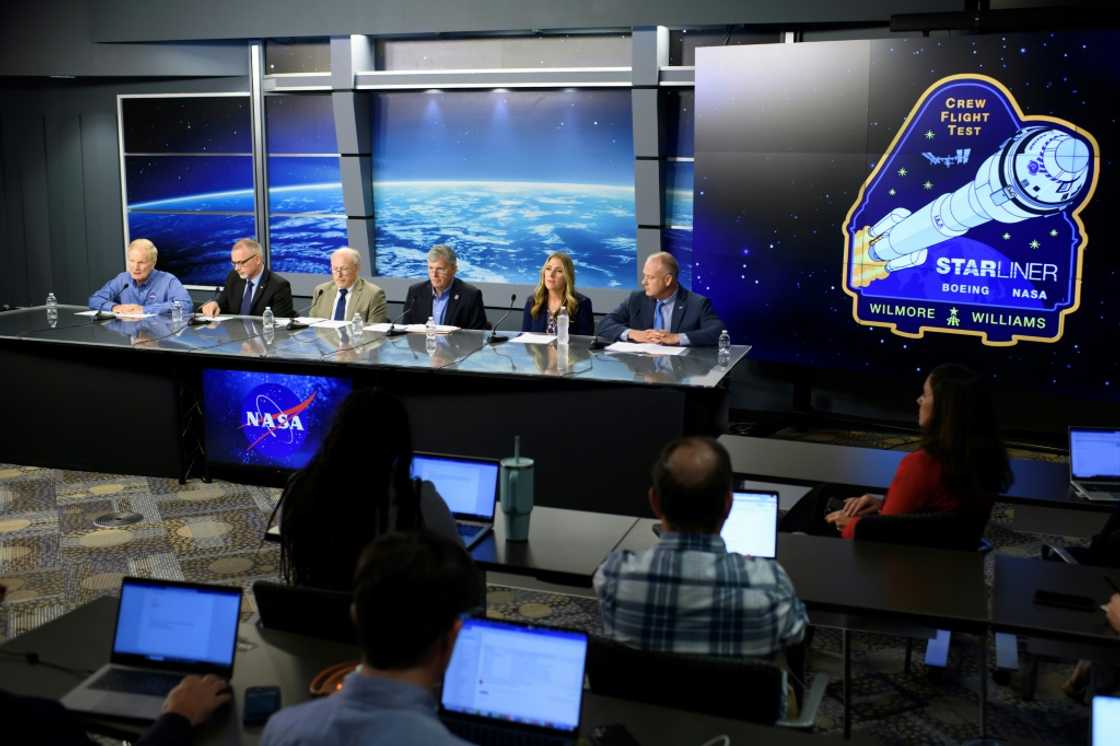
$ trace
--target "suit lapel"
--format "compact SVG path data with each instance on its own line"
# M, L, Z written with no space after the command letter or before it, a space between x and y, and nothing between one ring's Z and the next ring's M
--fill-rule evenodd
M455 320L460 297L460 283L458 279L454 279L449 289L449 295L444 315L443 325L454 325Z
M675 302L669 331L672 333L678 333L683 319L686 305L686 291L682 288L678 288L677 298Z
M263 297L263 292L267 284L269 271L263 271L257 284L254 289L254 293L251 305L251 311L253 315L263 315L263 308L257 308Z

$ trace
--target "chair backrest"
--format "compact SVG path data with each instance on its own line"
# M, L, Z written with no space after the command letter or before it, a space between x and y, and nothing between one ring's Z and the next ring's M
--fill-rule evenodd
M350 644L358 644L350 613L352 598L351 593L307 587L293 586L267 581L255 581L252 587L262 627Z
M784 680L783 673L777 665L764 661L709 657L645 651L599 637L592 637L589 642L587 672L591 691L598 694L757 723L772 724L786 715L782 709Z
M856 526L854 534L856 540L873 541L935 548L974 551L978 550L991 513L990 506L987 510L908 514L904 515L869 515L861 517Z

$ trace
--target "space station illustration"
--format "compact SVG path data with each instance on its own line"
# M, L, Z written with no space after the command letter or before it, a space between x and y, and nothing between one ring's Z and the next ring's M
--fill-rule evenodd
M987 76L963 75L941 80L926 91L865 183L843 229L845 238L845 290L853 299L853 316L858 323L890 327L895 333L920 338L927 330L979 335L985 344L1008 345L1024 340L1053 342L1060 338L1065 315L1078 307L1081 254L1089 238L1078 215L1091 198L1099 175L1099 149L1092 135L1061 119L1023 115L1007 87ZM943 156L929 148L941 142Z

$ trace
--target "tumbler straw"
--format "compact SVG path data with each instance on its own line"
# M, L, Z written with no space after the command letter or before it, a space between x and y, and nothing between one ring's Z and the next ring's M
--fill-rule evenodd
M515 434L514 451L514 457L515 463L519 463L520 436Z

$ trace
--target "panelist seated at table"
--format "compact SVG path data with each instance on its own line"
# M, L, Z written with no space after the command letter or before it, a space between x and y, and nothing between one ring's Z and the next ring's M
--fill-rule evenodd
M377 536L391 531L426 528L459 544L458 530L449 509L431 482L411 480L412 440L408 414L400 400L384 390L364 388L353 391L340 406L319 448L306 467L291 476L274 511L280 513L280 574L290 584L348 591L355 565L364 547Z
M109 311L125 314L159 314L170 313L174 302L179 301L185 314L193 307L190 295L174 275L155 269L158 257L157 248L149 239L139 238L130 243L127 250L127 271L121 273L110 280L89 298L90 310Z
M594 320L591 300L575 290L575 267L570 256L563 252L554 252L547 259L540 272L540 279L537 287L525 304L521 331L550 334L557 334L556 319L561 307L565 308L569 318L569 333L577 335L594 335Z
M605 636L632 646L666 652L715 656L768 658L780 662L784 647L802 641L808 621L806 610L785 571L776 560L746 556L729 552L720 534L732 506L733 475L728 451L714 439L691 436L668 443L653 468L653 485L649 492L650 507L661 522L661 538L653 548L637 553L627 550L611 552L595 573L594 586L599 599Z
M243 238L235 242L231 250L231 261L233 268L226 277L224 286L216 298L201 305L199 311L205 315L233 314L247 316L261 316L266 308L271 308L276 318L289 318L295 315L290 284L286 279L265 267L262 248L258 242L249 238Z
M660 252L649 257L643 266L642 291L635 291L622 303L599 322L598 336L613 341L689 346L715 346L724 327L707 298L683 288L678 284L679 266L675 258L667 252Z
M351 614L362 650L361 666L346 676L339 691L331 696L280 710L269 719L261 741L265 746L332 746L336 744L422 744L426 746L466 746L466 742L452 735L438 718L434 693L449 663L464 613L476 609L482 602L482 580L465 549L446 539L424 531L388 534L377 539L362 554L353 578L353 602Z
M425 324L430 316L438 324L478 330L489 328L481 290L455 277L457 270L457 256L450 246L440 244L432 247L427 255L428 280L409 287L404 304L403 324Z
M921 431L920 448L902 459L883 499L869 494L849 497L851 489L833 485L820 485L805 495L783 518L780 530L853 539L861 517L872 514L899 515L953 512L975 517L978 523L986 524L996 497L1009 489L1013 479L1007 452L1001 438L990 387L979 375L960 364L944 364L933 369L925 379L918 403L918 424Z
M0 726L5 736L5 743L20 744L49 744L53 746L96 746L87 734L79 717L66 709L56 700L16 695L0 689ZM192 742L193 729L208 720L212 713L231 699L227 682L214 675L201 676L187 676L168 694L164 702L161 715L135 743L138 746L184 746ZM0 601L4 600L6 588L0 584Z
M358 251L343 246L332 253L330 259L332 280L316 286L313 291L313 299L309 312L310 317L351 321L356 314L360 315L366 324L382 323L389 319L385 293L379 286L361 277L361 257Z

